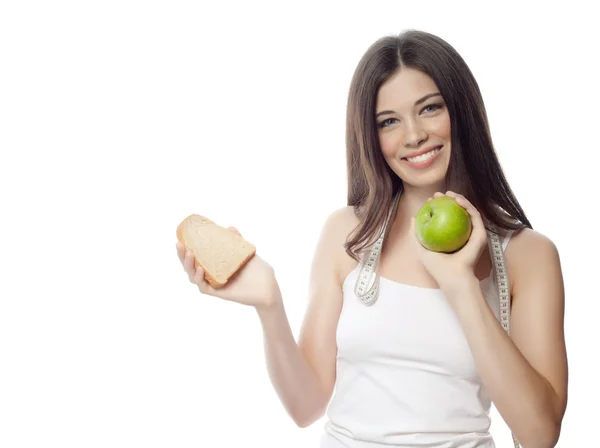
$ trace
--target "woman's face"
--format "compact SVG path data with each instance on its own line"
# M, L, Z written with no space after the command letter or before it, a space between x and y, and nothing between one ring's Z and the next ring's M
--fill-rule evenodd
M413 68L403 67L381 86L378 92L376 104L376 119L380 145L385 159L390 167L402 180L404 184L419 187L443 186L450 159L451 147L451 133L450 118L444 101L434 81L426 74Z

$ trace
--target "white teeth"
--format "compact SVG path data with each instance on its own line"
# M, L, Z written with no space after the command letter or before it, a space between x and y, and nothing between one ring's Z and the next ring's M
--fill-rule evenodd
M440 151L440 148L435 148L437 149L432 150L429 152L415 157L407 158L408 161L415 163L419 163L425 161L429 159L438 152Z

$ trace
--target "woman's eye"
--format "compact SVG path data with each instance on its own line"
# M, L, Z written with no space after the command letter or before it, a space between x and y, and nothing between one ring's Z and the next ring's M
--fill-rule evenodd
M443 107L443 104L431 104L427 106L425 106L422 110L422 112L433 112ZM387 127L394 123L395 121L399 121L395 118L389 118L385 120L378 123L378 127L381 128Z
M443 106L440 104L431 104L427 106L422 110L425 111L430 108L434 108L429 110L431 111L434 111L441 108Z
M387 127L387 126L391 125L394 120L397 120L394 118L389 118L379 123L379 128Z

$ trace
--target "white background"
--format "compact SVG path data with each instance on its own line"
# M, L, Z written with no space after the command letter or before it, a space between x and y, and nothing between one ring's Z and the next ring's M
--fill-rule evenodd
M591 7L572 1L561 7L504 2L495 6L441 2L286 3L226 2L221 4L167 1L38 2L6 1L0 8L0 263L0 447L317 447L325 418L306 429L297 428L276 397L265 368L260 322L252 308L201 295L186 278L175 252L175 227L190 213L204 214L224 226L235 225L276 270L293 332L297 336L307 304L308 276L315 244L327 214L346 204L345 111L349 82L360 57L377 38L413 27L445 38L466 59L482 90L497 151L510 184L536 230L550 237L559 248L566 286L566 333L570 370L569 402L559 447L595 446L597 439L599 305L597 274L598 216L597 195L599 98L596 72L598 33ZM499 448L510 446L510 432L494 409L492 430Z

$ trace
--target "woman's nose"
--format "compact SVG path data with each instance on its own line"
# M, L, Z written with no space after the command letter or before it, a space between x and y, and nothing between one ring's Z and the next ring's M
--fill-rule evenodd
M410 122L407 121L406 124L404 142L406 147L412 147L416 148L420 146L427 138L427 133L422 129L418 123L414 121Z

